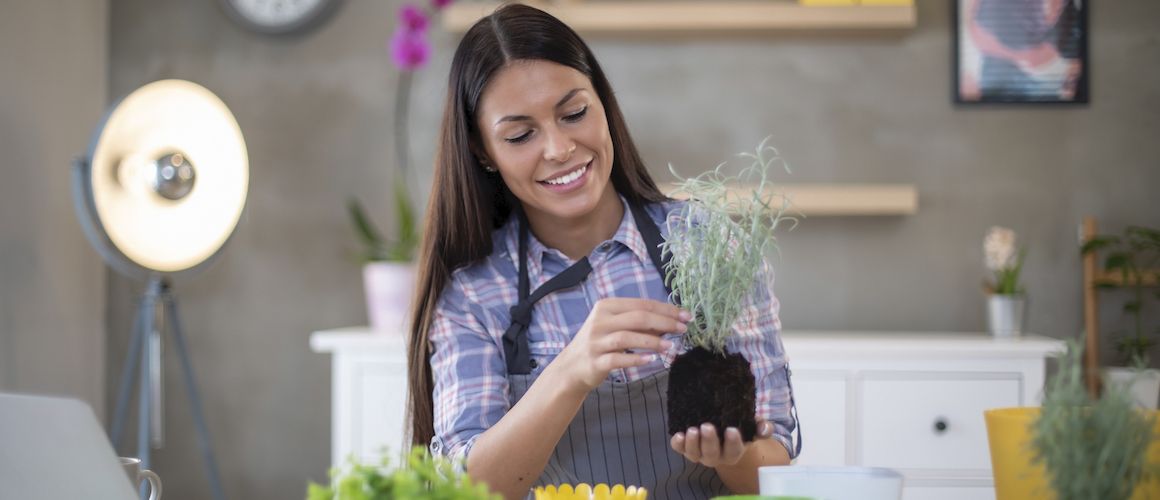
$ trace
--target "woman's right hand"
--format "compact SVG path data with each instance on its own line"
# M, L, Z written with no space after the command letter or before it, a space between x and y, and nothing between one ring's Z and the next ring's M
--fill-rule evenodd
M690 313L674 305L656 300L636 298L609 298L598 301L573 339L551 364L561 370L570 387L587 393L602 383L612 370L643 365L652 361L657 354L671 349L672 343L661 338L663 334L673 332L682 333L686 331L686 324L692 317ZM648 352L627 352L627 350Z

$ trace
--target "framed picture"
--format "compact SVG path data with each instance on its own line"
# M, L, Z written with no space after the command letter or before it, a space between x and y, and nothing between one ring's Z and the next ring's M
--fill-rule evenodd
M1087 59L1088 46L1087 39L1089 2L1084 0L955 0L953 24L954 30L953 94L955 103L1088 103L1089 65Z

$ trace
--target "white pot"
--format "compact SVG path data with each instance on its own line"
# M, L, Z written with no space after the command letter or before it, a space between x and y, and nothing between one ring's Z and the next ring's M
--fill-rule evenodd
M1027 299L1024 295L1007 295L993 294L988 297L988 325L990 333L996 337L1018 337L1024 332L1026 323Z
M1122 387L1127 387L1137 405L1146 409L1157 409L1160 402L1160 370L1152 369L1137 370L1132 368L1116 367L1109 367L1104 370L1104 380L1106 384Z
M902 498L903 476L896 471L884 468L853 466L812 466L791 465L787 466L764 466L758 468L759 490L762 496L781 496L804 497L833 500L898 500Z
M364 265L363 272L365 293L369 325L373 331L401 335L406 335L408 319L415 284L416 268L412 262L371 262Z

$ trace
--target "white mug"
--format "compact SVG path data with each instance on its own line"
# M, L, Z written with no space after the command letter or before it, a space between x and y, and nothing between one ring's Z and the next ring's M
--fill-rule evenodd
M162 486L158 475L150 470L140 468L141 462L139 458L119 457L122 466L129 480L133 484L135 491L140 485L142 480L148 480L151 492L148 500L159 500L162 492Z

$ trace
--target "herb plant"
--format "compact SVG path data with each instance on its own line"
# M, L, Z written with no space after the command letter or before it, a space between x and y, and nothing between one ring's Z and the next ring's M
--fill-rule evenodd
M776 208L771 198L769 171L774 164L785 164L776 150L763 141L754 152L739 155L750 163L735 176L726 175L726 163L697 177L681 180L677 193L687 195L690 199L677 214L665 221L670 232L661 249L671 257L666 270L666 282L671 287L674 301L692 313L694 318L684 335L686 351L676 357L671 365L668 389L668 432L672 434L706 423L714 425L723 443L727 427L737 427L744 441L752 441L756 433L756 385L749 361L740 354L726 352L727 342L765 267L764 258L767 251L775 247L773 233L781 221L786 199Z
M773 195L766 191L772 186L769 169L777 163L786 165L776 150L765 139L754 152L738 155L751 163L734 176L726 174L727 163L720 164L713 170L692 178L680 179L676 193L690 198L679 214L668 219L669 236L662 246L663 251L671 254L666 279L678 301L695 316L696 321L690 323L685 334L686 345L720 353L725 353L726 342L764 265L764 258L768 250L776 248L773 233L781 221L793 219L782 215L788 202L783 198L775 204ZM752 187L752 192L738 192L735 186Z
M1101 396L1093 398L1085 388L1082 366L1082 345L1072 340L1066 355L1061 360L1058 372L1048 384L1039 417L1033 424L1031 441L1035 462L1045 464L1048 482L1059 500L1128 500L1139 483L1155 475L1158 464L1146 464L1146 452L1154 438L1154 415L1137 409L1128 390L1107 383Z
M330 473L330 485L309 483L306 500L377 500L400 499L431 500L485 500L502 499L500 495L490 494L485 484L473 482L465 473L461 473L453 462L445 458L431 455L425 448L416 446L405 458L401 466L392 469L389 457L384 455L379 465L360 464L351 459L347 469L331 468Z
M1149 362L1149 352L1156 342L1155 338L1146 334L1143 322L1146 299L1144 291L1147 274L1151 272L1154 280L1160 280L1160 276L1155 271L1157 265L1160 261L1160 231L1151 228L1136 226L1128 226L1122 236L1097 236L1084 243L1080 253L1086 254L1103 250L1108 251L1104 264L1104 270L1121 272L1122 284L1131 290L1132 296L1123 306L1123 311L1133 322L1133 334L1129 336L1120 331L1116 344L1117 350L1127 364L1135 366L1147 366ZM1116 288L1118 285L1107 283L1095 283L1100 288Z

